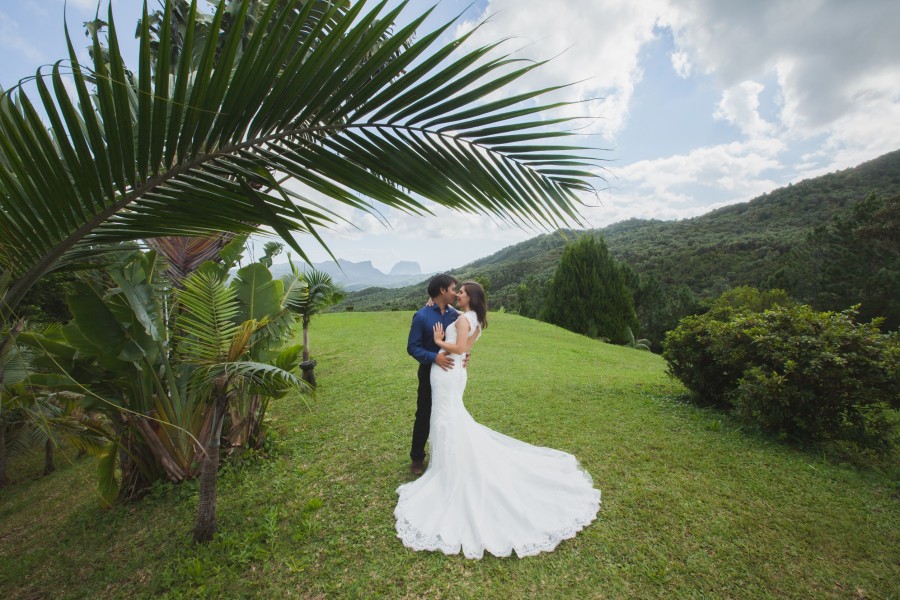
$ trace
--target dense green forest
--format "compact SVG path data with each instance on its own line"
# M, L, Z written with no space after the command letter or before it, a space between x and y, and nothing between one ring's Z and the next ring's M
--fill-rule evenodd
M799 301L809 302L824 309L841 309L863 301L863 315L867 317L865 301L873 285L879 286L882 299L879 315L892 308L887 291L898 288L898 221L900 190L900 150L857 166L783 187L744 203L728 206L694 218L676 221L633 219L588 232L561 231L536 237L451 271L460 279L476 279L486 285L493 309L511 310L527 316L538 316L548 282L556 269L566 242L586 233L602 236L626 273L642 325L641 334L656 342L680 317L700 309L702 302L736 286L783 287ZM351 294L335 310L407 310L422 304L424 284L398 289L372 288ZM819 264L828 257L842 263L842 272L830 272ZM889 327L897 327L897 315L887 315ZM833 288L829 296L818 293L829 287Z

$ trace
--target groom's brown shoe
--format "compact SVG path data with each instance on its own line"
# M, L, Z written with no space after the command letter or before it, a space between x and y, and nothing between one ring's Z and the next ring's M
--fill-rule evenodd
M425 465L424 460L413 460L411 466L411 470L412 474L418 476L422 475L425 471Z

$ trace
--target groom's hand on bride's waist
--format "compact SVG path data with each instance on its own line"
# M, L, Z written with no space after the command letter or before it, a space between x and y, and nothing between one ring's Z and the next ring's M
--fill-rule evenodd
M442 369L446 371L452 368L454 364L454 359L444 352L441 352L437 354L434 362Z

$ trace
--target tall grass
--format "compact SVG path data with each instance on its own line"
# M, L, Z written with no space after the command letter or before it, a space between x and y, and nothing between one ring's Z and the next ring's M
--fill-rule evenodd
M141 502L104 512L96 508L90 461L75 461L49 477L17 484L0 492L0 596L15 598L62 597L236 597L687 598L890 598L900 594L900 515L896 483L886 476L834 464L744 431L718 414L678 402L682 387L665 375L662 359L649 353L603 344L548 325L510 315L494 314L471 359L466 405L477 420L509 435L576 454L604 493L599 519L551 553L525 559L485 557L482 561L409 551L394 536L395 487L410 479L408 452L415 402L415 362L404 353L410 313L330 313L314 319L310 336L320 390L311 398L290 397L272 404L270 424L274 439L268 460L250 456L228 462L220 479L220 535L208 546L190 546L189 531L197 493L196 485L162 486Z

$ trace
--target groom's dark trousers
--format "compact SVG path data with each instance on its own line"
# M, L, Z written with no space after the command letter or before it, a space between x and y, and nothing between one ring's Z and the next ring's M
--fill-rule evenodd
M418 370L417 409L415 415L410 456L413 461L425 460L425 447L430 431L430 418L432 407L432 394L430 378L430 374L433 363L420 364Z

